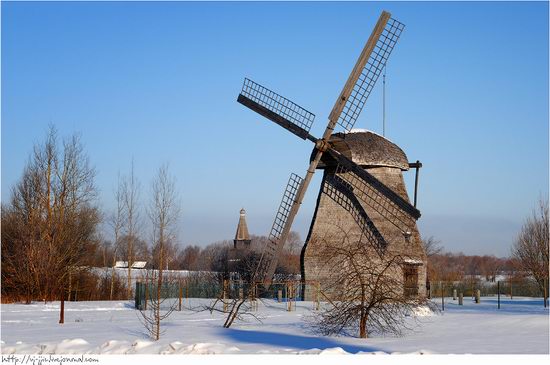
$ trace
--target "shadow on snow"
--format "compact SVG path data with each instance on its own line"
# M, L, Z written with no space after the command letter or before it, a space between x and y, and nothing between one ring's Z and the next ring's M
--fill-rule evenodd
M324 337L315 337L303 336L281 333L249 330L229 329L220 329L219 333L223 336L239 342L255 344L261 344L294 349L305 350L317 348L322 350L328 348L340 347L347 352L352 353L356 353L360 351L368 352L381 351L380 349L369 346L365 346L342 343L335 339Z
M498 303L497 298L491 297L492 298L481 297L481 303L477 304L473 303L473 299L469 298L464 298L465 306L459 306L457 301L452 301L447 298L445 303L446 309L451 309L455 312L471 312L501 314L534 315L532 314L548 314L548 308L544 308L542 298L538 299L524 300L521 299L517 300L506 298L500 298L501 309L498 309ZM440 307L440 303L437 303L434 299L434 303Z

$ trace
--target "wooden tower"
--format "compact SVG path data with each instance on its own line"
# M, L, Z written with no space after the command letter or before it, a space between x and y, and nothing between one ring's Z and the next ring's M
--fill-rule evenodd
M250 248L251 239L250 239L246 221L246 213L244 208L240 210L240 215L234 240L234 250L241 250Z
M336 177L345 180L349 180L345 173L337 170L338 162L325 154L317 168L324 170L323 178L306 243L302 250L302 277L306 281L326 282L331 273L320 256L327 239L337 240L344 232L352 239L359 240L363 232L360 225L350 216L350 212L331 189L331 183ZM406 171L417 164L409 164L407 157L401 148L384 137L366 130L353 130L347 133L336 133L331 136L330 142L336 150L361 167L409 203L409 198L406 190L402 172ZM361 203L366 213L385 241L388 249L406 256L403 273L406 277L406 289L410 294L426 296L426 258L416 223L411 224L408 234L403 234L403 230L380 214L380 209L374 209L369 205ZM306 300L311 296L306 289Z

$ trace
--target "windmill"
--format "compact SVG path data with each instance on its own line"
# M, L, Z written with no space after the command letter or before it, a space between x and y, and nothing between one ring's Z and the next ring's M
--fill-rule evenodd
M383 251L387 245L385 237L373 222L365 208L381 217L393 227L408 242L412 234L417 236L416 220L420 217L420 213L404 196L385 184L354 161L351 155L346 155L340 147L353 127L404 28L402 23L392 18L389 12L383 11L374 28L328 117L328 124L321 138L316 138L309 133L315 117L312 113L282 96L247 78L246 77L237 101L247 107L279 125L301 138L313 142L314 146L305 178L291 174L269 236L269 242L264 249L257 271L257 277L265 283L269 283L274 274L279 256L289 234L293 222L316 169L323 165L332 165L332 172L324 175L322 192L350 213L364 238L375 247ZM346 132L332 134L338 123ZM420 164L410 166L419 168Z

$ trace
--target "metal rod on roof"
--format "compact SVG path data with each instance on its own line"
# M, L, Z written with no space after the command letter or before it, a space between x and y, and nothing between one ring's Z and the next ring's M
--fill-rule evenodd
M422 166L422 163L418 160L414 163L409 163L409 168L415 168L415 178L414 197L414 206L416 209L417 200L418 180L419 170Z
M418 181L419 170L420 166L421 166L419 161L417 159L416 164L417 164L416 167L415 181L414 200L414 206L416 209L417 203L417 199Z
M386 66L384 66L383 77L383 136L385 137L385 129L386 124L385 122L386 116L385 107L385 103L386 79Z

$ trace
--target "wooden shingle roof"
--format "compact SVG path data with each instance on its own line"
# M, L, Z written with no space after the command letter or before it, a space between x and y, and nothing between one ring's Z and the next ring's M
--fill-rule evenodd
M408 171L409 167L407 157L401 148L387 139L373 132L365 130L353 130L348 133L336 133L331 136L330 143L340 152L357 164L363 167L393 167ZM329 154L324 154L318 168L322 169L328 166L335 166L336 162L331 158Z
M241 209L240 213L240 217L239 220L235 237L235 240L239 241L246 240L250 240L249 234L246 221L246 213L244 209Z

